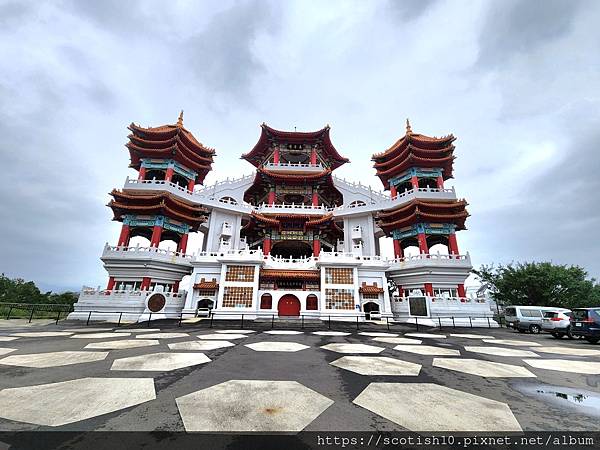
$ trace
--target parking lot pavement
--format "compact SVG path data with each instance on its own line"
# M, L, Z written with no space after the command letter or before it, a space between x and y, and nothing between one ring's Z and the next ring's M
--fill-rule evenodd
M266 329L241 330L231 324L217 324L210 329L204 321L179 327L173 322L152 322L152 328L130 325L117 328L107 324L89 326L72 322L58 325L0 327L0 337L17 339L0 339L0 431L28 430L229 431L374 431L408 430L419 431L600 430L600 347L582 341L558 340L548 335L526 335L503 329L468 329L416 330L406 327L361 326L361 330L339 324L329 327L287 330L295 333L273 333Z

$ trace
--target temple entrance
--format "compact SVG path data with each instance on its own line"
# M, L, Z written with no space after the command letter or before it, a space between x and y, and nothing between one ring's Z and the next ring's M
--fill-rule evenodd
M279 299L278 306L278 312L279 316L300 316L300 303L299 299L295 296L291 294L286 294Z
M290 240L288 241L281 241L274 244L271 250L270 254L277 257L298 259L301 258L306 258L312 255L312 248L307 242Z
M371 314L374 313L378 313L379 311L379 306L377 303L373 302L368 302L363 305L363 311L365 314L365 319L367 320L371 320Z

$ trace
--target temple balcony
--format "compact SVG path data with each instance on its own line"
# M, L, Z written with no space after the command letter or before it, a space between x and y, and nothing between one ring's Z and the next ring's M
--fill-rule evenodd
M270 255L265 255L264 258L264 268L281 269L315 269L318 259L312 256L304 258L286 258Z
M260 213L268 213L305 214L324 214L331 210L323 205L317 205L317 206L301 204L284 204L274 204L270 205L264 203L256 207L256 211Z
M277 172L295 172L318 173L324 171L324 167L321 163L316 164L298 163L289 163L285 162L275 163L270 162L263 165L264 168L270 171Z
M352 252L329 252L323 251L319 254L318 263L348 265L358 265L377 266L384 270L390 265L391 261L387 257L376 255L364 255Z
M142 247L138 246L134 247L120 246L112 246L106 243L101 258L104 261L117 259L120 260L147 260L160 261L188 265L194 256L183 253L155 247Z
M351 239L360 241L363 237L362 232L362 228L359 224L358 226L353 227L351 231Z
M200 263L195 265L201 265L201 263L222 263L224 262L231 263L262 263L264 256L261 249L256 250L244 249L227 249L222 251L207 251L199 252L194 255L194 263Z
M390 260L390 271L414 268L434 268L441 267L465 269L470 270L472 267L469 253L463 255L433 254L422 254L403 257Z

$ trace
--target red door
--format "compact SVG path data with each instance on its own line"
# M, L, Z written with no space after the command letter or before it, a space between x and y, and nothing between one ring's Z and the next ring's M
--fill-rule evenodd
M278 312L279 316L300 316L300 302L296 296L290 294L286 294L279 299L278 306Z

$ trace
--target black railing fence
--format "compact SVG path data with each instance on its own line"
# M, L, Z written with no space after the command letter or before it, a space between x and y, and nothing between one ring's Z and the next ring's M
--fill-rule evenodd
M73 305L69 304L39 304L17 303L0 303L0 318L8 320L11 318L27 318L30 324L33 319L48 318L56 319L55 320L57 324L61 317L66 317L69 313L73 311Z

